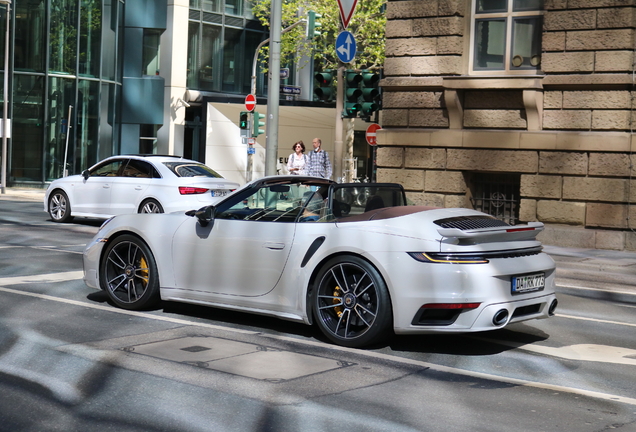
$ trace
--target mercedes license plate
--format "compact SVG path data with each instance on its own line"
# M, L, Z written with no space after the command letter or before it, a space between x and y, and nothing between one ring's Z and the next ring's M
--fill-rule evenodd
M543 290L545 286L545 273L537 273L528 275L514 276L512 279L512 294L517 294Z

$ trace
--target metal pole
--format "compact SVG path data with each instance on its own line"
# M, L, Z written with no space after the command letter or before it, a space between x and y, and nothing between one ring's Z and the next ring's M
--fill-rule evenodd
M5 38L4 61L3 106L2 135L2 158L1 181L1 193L6 194L7 170L7 156L8 152L7 145L7 140L10 136L10 123L8 119L8 95L9 65L9 40L10 34L9 30L10 20L10 10L11 0L5 0L0 2L6 4L6 29Z
M344 66L340 65L337 70L337 86L336 107L335 128L334 151L334 179L339 182L344 181L343 160L343 120L342 115L344 107Z
M63 175L61 176L65 177L68 176L68 163L67 161L68 153L69 137L71 133L71 115L73 106L69 105L68 111L67 128L65 142L65 152L64 156Z
M272 0L271 5L270 49L269 68L268 104L267 115L266 154L265 165L265 175L275 175L278 149L278 131L279 109L280 87L280 62L281 40L282 0Z

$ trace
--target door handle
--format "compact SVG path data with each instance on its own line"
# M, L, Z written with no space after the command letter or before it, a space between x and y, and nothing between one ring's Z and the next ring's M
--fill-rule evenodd
M135 190L142 190L142 187L141 186L137 186L136 185Z
M107 189L111 187L110 186L109 184L105 184L104 183L103 188Z
M285 245L284 243L272 242L266 242L264 245L266 248L274 250L280 250L284 249Z

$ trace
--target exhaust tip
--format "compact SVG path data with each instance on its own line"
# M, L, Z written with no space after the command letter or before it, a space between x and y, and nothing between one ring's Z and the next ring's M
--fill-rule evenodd
M558 299L554 299L549 308L548 312L550 316L551 316L555 315L555 311L557 307L558 303Z
M509 314L508 310L504 309L502 309L495 313L492 321L495 326L499 326L503 325L507 322Z

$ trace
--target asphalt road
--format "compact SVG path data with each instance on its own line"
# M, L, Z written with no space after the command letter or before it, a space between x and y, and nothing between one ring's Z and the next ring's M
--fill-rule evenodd
M629 284L634 255L551 249L561 268L558 315L548 320L513 325L505 330L472 335L396 337L387 345L360 351L327 344L316 329L275 319L182 304L165 303L152 312L132 312L114 308L103 293L89 289L82 282L81 252L101 221L77 219L75 223L61 225L50 222L39 201L23 197L0 197L0 431L417 431L636 431L636 342L633 337L636 301Z

